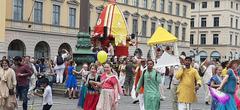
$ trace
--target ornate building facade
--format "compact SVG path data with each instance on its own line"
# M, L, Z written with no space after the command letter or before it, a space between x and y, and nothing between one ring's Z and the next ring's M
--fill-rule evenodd
M0 56L12 56L21 55L19 56L28 55L38 58L45 57L52 58L56 55L58 50L64 48L74 53L77 42L77 38L76 36L79 30L79 24L80 0L3 0L3 5L5 4L6 8L2 7L0 9L7 13L0 13L4 15L3 21L0 17L0 22L2 26L5 26L5 30L0 28L0 32L5 31L5 34L0 36L2 39L0 43ZM115 0L123 13L129 27L129 34L135 34L137 41L139 42L137 46L129 47L130 55L132 55L135 49L140 47L143 51L145 57L149 48L146 43L157 27L161 26L165 28L174 35L178 37L179 42L178 43L180 52L184 52L189 53L190 43L189 45L190 37L190 16L191 18L190 10L191 2L187 0ZM90 0L90 24L91 30L95 26L102 9L107 2L103 0ZM171 43L166 45L172 45Z

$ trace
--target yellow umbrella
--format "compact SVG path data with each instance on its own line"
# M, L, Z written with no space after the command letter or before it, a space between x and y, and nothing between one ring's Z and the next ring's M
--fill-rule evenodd
M173 35L170 33L165 29L161 27L158 27L157 29L152 36L148 41L147 44L150 45L162 44L163 43L176 42L177 40L177 38Z

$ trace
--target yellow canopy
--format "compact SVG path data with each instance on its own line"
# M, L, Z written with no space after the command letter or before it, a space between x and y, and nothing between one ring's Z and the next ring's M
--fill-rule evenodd
M163 43L176 42L177 40L177 38L173 35L170 33L165 29L161 27L158 27L157 29L149 40L148 40L147 44L150 45L154 45Z

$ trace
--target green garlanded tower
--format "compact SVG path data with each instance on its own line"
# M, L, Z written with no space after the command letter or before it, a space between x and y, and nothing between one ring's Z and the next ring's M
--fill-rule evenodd
M78 37L75 53L73 53L73 58L75 62L79 65L83 64L84 63L91 63L95 61L94 54L91 49L92 46L91 41L90 35L89 32L89 21L90 7L89 0L81 0L80 3L80 23L79 28L80 28L79 32L77 36Z

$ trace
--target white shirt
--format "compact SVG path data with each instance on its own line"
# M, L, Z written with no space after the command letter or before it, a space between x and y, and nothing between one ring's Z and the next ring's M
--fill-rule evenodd
M65 63L64 63L61 65L57 65L57 57L56 55L54 59L55 67L54 68L55 70L60 69L64 69L65 67ZM66 53L65 53L60 56L64 59L63 60L68 57L68 54Z
M53 105L52 95L52 91L50 86L48 85L44 90L43 99L43 103L41 104L45 105L48 104L49 105Z
M211 78L213 73L213 69L215 68L215 65L209 65L206 70L203 77L203 81L205 84L208 83Z

